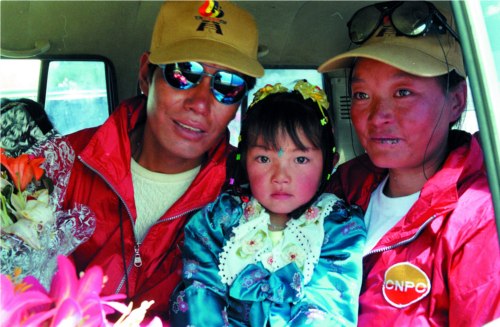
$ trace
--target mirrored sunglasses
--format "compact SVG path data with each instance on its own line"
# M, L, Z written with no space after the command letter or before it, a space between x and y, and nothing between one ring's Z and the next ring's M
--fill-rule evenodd
M448 24L444 15L438 11L436 7L431 3L424 1L393 1L389 2L378 3L362 8L355 13L347 24L351 41L356 44L360 44L368 40L383 22L385 17L389 17L392 24L396 31L403 35L410 37L414 37L427 34L433 28L440 33L444 33L447 31L459 42L458 36Z
M246 94L247 90L247 86L243 77L235 73L223 70L217 70L214 74L206 73L202 64L194 61L169 64L162 64L158 65L162 70L165 81L171 86L180 90L186 90L194 87L200 83L204 75L211 77L211 90L216 100L225 105L231 105L240 102Z

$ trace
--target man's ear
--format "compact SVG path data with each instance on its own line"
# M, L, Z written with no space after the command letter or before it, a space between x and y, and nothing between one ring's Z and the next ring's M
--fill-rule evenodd
M454 90L450 92L450 94L448 98L451 103L451 122L457 121L460 117L466 108L467 104L467 85L465 80L457 85Z
M147 96L149 92L149 88L151 84L152 80L152 76L150 76L150 71L149 64L150 66L149 56L149 52L144 52L141 56L140 60L139 79L139 86L140 88L142 93Z

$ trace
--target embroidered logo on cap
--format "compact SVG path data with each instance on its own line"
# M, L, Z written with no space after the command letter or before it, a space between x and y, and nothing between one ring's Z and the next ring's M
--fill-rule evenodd
M214 1L206 0L202 6L200 6L199 11L200 14L205 17L220 18L224 15L224 13L220 7L218 1Z
M408 262L404 262L393 265L386 271L383 286L383 294L385 299L392 305L398 308L406 307L422 299L430 292L431 284L428 276L418 267Z
M223 33L220 24L226 24L226 21L219 19L225 15L221 7L217 1L206 0L204 4L199 7L198 11L202 17L198 16L195 18L201 20L201 22L196 31L203 31L206 29L214 31L218 34L222 35Z

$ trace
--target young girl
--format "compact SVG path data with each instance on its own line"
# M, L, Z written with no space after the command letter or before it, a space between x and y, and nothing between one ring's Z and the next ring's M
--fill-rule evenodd
M322 89L300 80L291 92L279 84L265 87L258 91L244 119L236 158L240 172L235 174L231 182L234 190L220 195L217 200L193 216L186 226L183 253L183 282L171 299L171 326L328 326L333 325L356 326L357 320L358 296L361 284L362 252L366 235L361 212L357 207L348 207L334 195L322 193L338 156L334 149L333 129L327 114L328 103Z

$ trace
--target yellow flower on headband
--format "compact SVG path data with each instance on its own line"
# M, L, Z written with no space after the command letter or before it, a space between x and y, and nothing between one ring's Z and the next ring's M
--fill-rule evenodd
M324 109L329 109L329 103L327 99L326 93L319 87L311 84L304 80L300 80L294 85L294 90L300 92L305 99L311 98L315 102L317 103L321 112L323 116L321 123L322 125L326 125L328 121L327 115L325 114Z
M300 80L295 83L294 90L298 92L302 95L305 100L310 99L317 103L321 112L323 116L321 120L321 124L325 126L328 122L327 116L323 110L329 108L329 103L327 99L326 93L319 87L311 84L305 80ZM285 93L290 91L280 83L273 84L275 85L268 84L261 88L254 94L254 98L252 102L249 107L250 108L256 103L262 100L271 94L278 93Z
M294 85L294 90L299 91L303 95L304 99L310 98L321 106L322 108L327 109L329 108L329 103L327 99L326 93L319 87L311 84L304 80L300 80Z
M274 85L268 84L261 88L256 92L254 94L254 98L252 102L249 107L251 107L256 103L262 100L266 97L271 94L278 93L283 93L288 92L287 88L281 85L281 83L277 83Z

